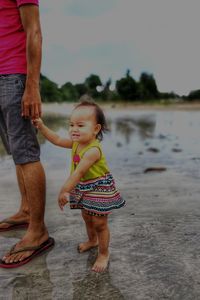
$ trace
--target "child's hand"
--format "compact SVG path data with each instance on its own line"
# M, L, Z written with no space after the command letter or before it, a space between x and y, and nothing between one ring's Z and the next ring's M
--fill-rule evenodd
M41 118L36 119L32 120L33 125L38 129L41 129L44 124Z
M63 208L69 201L69 193L65 192L61 192L58 198L58 203L61 210L63 210Z

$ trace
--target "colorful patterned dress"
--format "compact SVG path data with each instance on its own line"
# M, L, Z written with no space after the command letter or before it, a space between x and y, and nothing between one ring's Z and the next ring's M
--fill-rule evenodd
M75 209L84 209L91 215L108 215L113 209L117 209L123 207L125 203L118 190L116 189L114 180L112 175L109 171L104 154L103 153L100 143L97 139L89 144L78 153L76 151L79 143L75 142L73 144L72 151L71 174L73 173L76 167L86 151L87 151L91 148L96 147L100 150L101 156L99 160L94 164L90 168L84 176L76 186L70 193L70 208Z

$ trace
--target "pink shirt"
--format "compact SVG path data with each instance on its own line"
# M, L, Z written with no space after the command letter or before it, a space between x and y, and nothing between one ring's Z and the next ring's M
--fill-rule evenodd
M20 16L19 9L20 5L29 4L39 5L39 0L0 0L0 74L13 74L20 73L25 74L27 73L26 50L26 35L23 29Z

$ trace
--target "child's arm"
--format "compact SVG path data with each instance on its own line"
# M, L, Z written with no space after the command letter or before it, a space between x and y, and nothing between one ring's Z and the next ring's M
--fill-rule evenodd
M51 130L43 123L42 119L38 118L40 119L35 119L33 122L34 126L39 129L43 136L52 143L58 146L66 148L72 148L72 143L74 142L68 138L62 138L56 134L56 133Z
M59 206L63 211L63 207L68 201L67 197L69 196L69 192L80 182L80 180L94 163L99 160L101 155L100 151L97 147L93 147L86 152L81 160L75 170L69 177L66 181L61 189L58 200Z

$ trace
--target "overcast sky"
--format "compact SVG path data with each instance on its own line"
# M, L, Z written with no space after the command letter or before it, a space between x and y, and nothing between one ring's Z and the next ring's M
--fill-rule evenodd
M43 52L42 73L61 86L68 81L74 83L81 83L92 73L99 75L104 84L110 77L113 83L125 75L127 69L129 68L133 77L137 80L143 71L153 74L160 92L169 92L173 91L181 95L186 94L195 89L200 89L200 40L199 36L200 26L200 0L194 0L40 0L40 10L43 35Z

